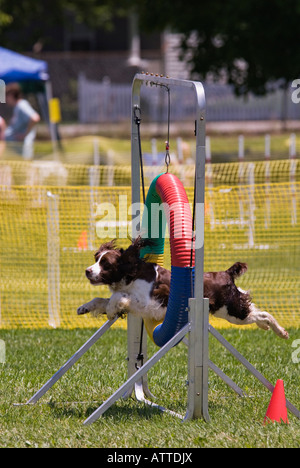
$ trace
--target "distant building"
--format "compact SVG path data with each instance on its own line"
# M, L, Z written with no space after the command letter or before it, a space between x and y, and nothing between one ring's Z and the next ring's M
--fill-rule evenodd
M47 61L53 86L54 95L62 100L63 120L73 120L77 118L77 82L79 74L83 73L87 79L91 80L118 83L130 83L136 72L144 70L174 77L188 78L187 66L179 58L180 35L167 32L149 34L138 31L138 20L134 14L127 17L115 17L113 29L108 31L100 28L93 30L73 20L70 26L57 25L54 31L47 35L53 38L44 45L40 40L33 46L33 50L26 52L30 55Z

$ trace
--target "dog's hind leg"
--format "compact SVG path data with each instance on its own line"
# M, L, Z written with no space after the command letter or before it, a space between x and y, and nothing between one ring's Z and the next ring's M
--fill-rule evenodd
M106 314L106 308L109 302L109 299L98 298L94 298L94 299L87 303L81 306L77 309L77 313L78 315L82 315L87 313L91 313L94 317L96 317L103 314Z
M261 311L254 305L256 304L251 303L250 308L250 313L246 319L244 324L256 323L257 326L267 331L270 327L274 332L275 334L284 339L288 339L289 337L288 332L282 327L278 323L274 317L269 313L265 311Z

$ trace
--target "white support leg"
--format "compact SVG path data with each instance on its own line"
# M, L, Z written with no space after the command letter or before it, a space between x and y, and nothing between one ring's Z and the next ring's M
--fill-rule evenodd
M133 316L128 313L127 332L127 344L128 354L127 358L128 362L128 379L142 366L142 363L147 361L147 333L144 327L142 331L142 320ZM148 382L147 375L144 375L141 379L141 381L134 384L132 388L129 388L123 396L123 398L129 398L134 391L137 400L142 401L147 398L154 398L148 387ZM143 361L139 358L140 350L141 352ZM143 331L143 338L141 336Z
M208 422L209 421L208 404L208 323L209 303L207 299L200 300L194 299L189 299L189 310L190 320L189 343L188 374L188 405L185 420L201 418Z
M189 329L189 324L187 324L170 340L161 348L141 367L106 401L85 420L84 424L88 425L94 422L102 415L119 399L131 389L134 387L135 383L139 382L143 376L147 374L147 373L163 356L185 336Z
M111 321L108 321L100 328L97 331L67 362L48 380L34 396L30 398L26 404L33 404L37 402L59 379L79 360L79 358L83 356L99 339L115 322L119 318L115 316L115 319Z

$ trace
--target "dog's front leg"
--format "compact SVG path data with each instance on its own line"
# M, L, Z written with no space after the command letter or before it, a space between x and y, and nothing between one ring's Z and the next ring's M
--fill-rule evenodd
M107 316L109 320L113 320L114 319L116 315L120 315L123 313L127 313L129 312L130 304L131 303L129 295L125 293L117 292L113 294L109 300L106 310Z
M93 316L96 317L103 314L106 314L106 309L110 299L96 298L83 305L77 309L77 313L78 315L82 315L88 313L92 313Z

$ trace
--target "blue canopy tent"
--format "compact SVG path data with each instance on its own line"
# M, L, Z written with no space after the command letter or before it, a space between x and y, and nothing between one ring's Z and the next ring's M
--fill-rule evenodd
M49 102L52 97L52 87L49 79L48 66L47 62L22 55L16 52L0 47L0 79L4 81L7 84L13 82L19 82L24 89L32 88L39 84L46 85L43 86L44 92L38 92L37 96L44 119L49 122L51 138L55 149L58 138L57 129L49 120Z
M49 79L48 70L48 65L46 61L34 59L9 50L2 47L0 47L0 79L4 80L6 84L11 82L34 81L46 81Z

